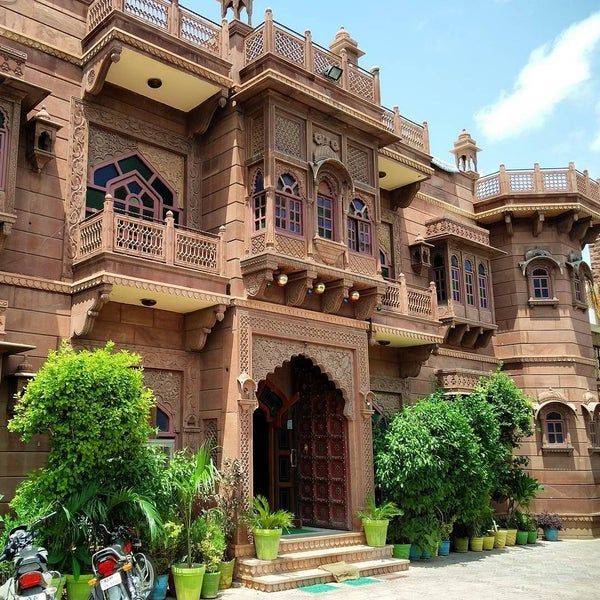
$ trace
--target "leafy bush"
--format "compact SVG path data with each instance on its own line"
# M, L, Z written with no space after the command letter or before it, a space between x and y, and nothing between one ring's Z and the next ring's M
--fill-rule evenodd
M203 516L197 518L192 525L191 532L195 556L206 565L206 571L210 573L217 572L224 557L226 546L225 536L223 528L223 514L217 509L213 509L205 512Z
M158 575L164 575L168 574L170 567L180 561L183 555L183 526L179 523L169 521L163 524L163 532L149 545L149 553Z
M537 526L544 529L552 529L563 530L563 523L561 517L556 513L552 513L544 512L539 514L536 518Z
M225 459L218 475L218 492L216 496L216 504L222 512L225 517L223 521L223 527L228 548L232 548L235 533L238 528L245 506L246 499L243 485L245 472L241 459Z
M253 498L250 510L245 513L245 520L251 529L265 529L269 530L276 529L280 529L292 527L294 516L291 512L281 509L274 511L271 510L267 499L260 495Z
M35 434L49 435L51 445L46 468L28 484L37 491L28 499L43 499L48 494L54 498L80 488L82 484L93 481L102 486L118 481L121 487L131 474L131 461L147 456L145 444L151 431L149 425L150 409L153 404L153 393L143 386L142 370L138 368L141 358L126 351L113 352L114 344L108 343L102 349L76 351L65 342L57 352L50 352L48 359L18 399L15 408L15 415L9 424L9 429L19 434L26 443Z

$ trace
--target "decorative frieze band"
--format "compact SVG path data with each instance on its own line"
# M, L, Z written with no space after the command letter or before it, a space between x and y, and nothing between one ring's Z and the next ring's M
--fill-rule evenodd
M448 349L449 348L438 348L435 353L440 356L445 356L460 359L475 361L497 365L500 363L500 360L494 357L487 356L474 353Z

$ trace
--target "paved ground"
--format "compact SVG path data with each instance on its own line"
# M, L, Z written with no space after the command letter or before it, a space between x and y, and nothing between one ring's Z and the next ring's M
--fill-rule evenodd
M224 600L289 600L307 600L314 598L329 600L376 600L396 598L422 600L516 600L600 600L600 539L592 540L569 540L557 542L540 542L534 546L520 546L480 553L455 554L426 561L412 562L408 572L380 577L376 581L357 587L344 584L333 584L333 590L317 594L299 590L275 593L264 593L241 588L228 590L219 596Z

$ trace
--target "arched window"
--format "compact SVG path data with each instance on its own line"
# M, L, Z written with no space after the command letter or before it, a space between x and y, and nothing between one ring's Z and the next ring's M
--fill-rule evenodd
M252 193L253 220L254 226L254 231L258 231L264 229L266 226L266 193L264 187L264 178L262 173L259 169L255 175Z
M299 235L302 235L302 203L300 197L299 185L295 178L288 173L284 173L278 179L276 188L275 203L275 226L277 229Z
M387 280L391 279L392 275L391 270L391 262L388 254L384 249L380 249L379 255L380 259L381 273L383 278Z
M444 259L442 255L436 255L433 262L434 281L436 285L437 302L445 302L447 299L447 294L445 276L446 276Z
M575 298L576 302L583 303L585 302L585 298L583 290L583 284L579 274L576 270L573 274L573 281Z
M8 128L8 115L0 108L0 190L4 190L6 183L6 175L8 160L8 139L9 135Z
M538 267L532 270L532 286L534 299L551 299L551 279L547 268Z
M92 171L86 197L86 217L102 210L105 194L109 193L113 196L114 210L151 220L164 220L168 211L172 211L176 223L180 223L182 219L182 210L178 204L175 191L160 175L140 153L132 153L97 166Z
M554 444L566 444L566 430L564 420L562 414L556 411L554 411L547 414L545 420L546 442L551 445Z
M468 259L464 261L465 281L465 290L466 302L468 305L475 306L474 284L473 263Z
M452 300L457 302L461 301L460 285L461 277L460 268L460 264L457 256L453 255L451 258L451 278Z
M319 185L317 193L317 226L318 236L326 239L333 240L335 233L334 225L335 209L335 199L334 194L329 184L323 179Z
M372 255L371 236L371 224L369 219L368 208L366 204L358 198L351 200L348 221L348 248L353 251L358 253Z
M488 292L488 283L487 270L483 264L479 264L478 269L478 280L479 302L481 309L489 309Z

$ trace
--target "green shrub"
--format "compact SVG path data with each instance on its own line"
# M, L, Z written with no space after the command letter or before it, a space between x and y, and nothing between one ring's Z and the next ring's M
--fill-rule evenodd
M217 509L213 509L205 512L203 516L199 517L193 522L191 530L195 559L200 561L206 565L206 571L210 573L217 572L225 554L226 546L225 534L223 527L223 514Z
M245 520L252 530L257 529L265 529L267 530L289 528L293 525L294 516L291 512L281 509L274 511L271 510L267 499L260 495L253 498L251 507L245 515Z
M356 512L356 516L364 521L365 520L389 520L402 515L402 511L398 508L394 502L387 501L378 506L376 504L373 496L368 496L365 508Z

